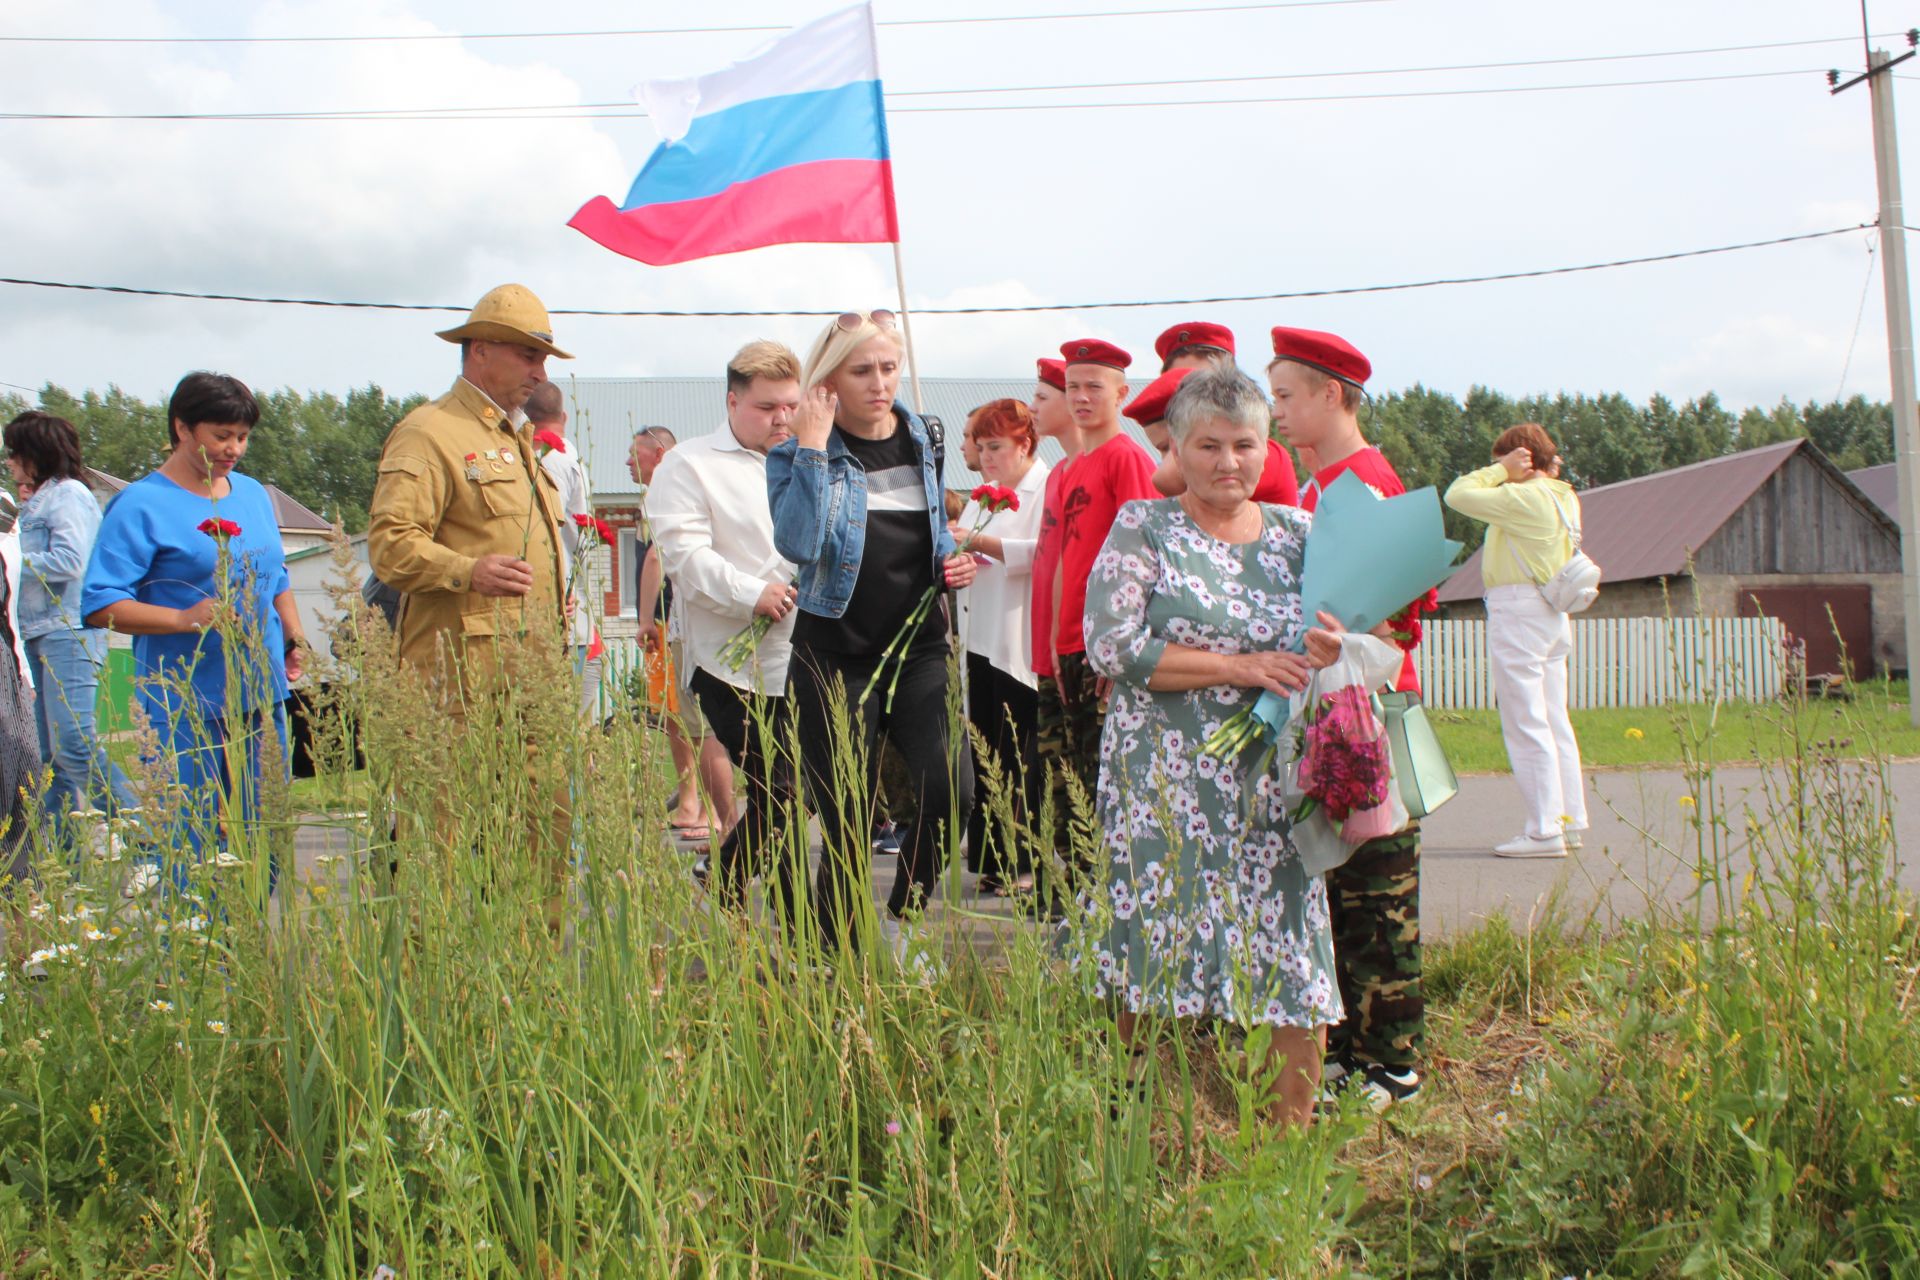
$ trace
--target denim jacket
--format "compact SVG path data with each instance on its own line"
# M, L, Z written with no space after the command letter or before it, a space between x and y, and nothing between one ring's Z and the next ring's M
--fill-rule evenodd
M830 434L825 451L803 448L792 438L768 452L767 485L777 551L796 565L797 604L806 611L834 619L844 615L863 561L867 492L865 470L850 454L837 430ZM910 432L919 453L934 547L933 582L944 583L941 563L957 546L947 526L941 478L936 472L927 431L921 419L896 400L893 412Z
M22 507L19 519L21 566L17 619L23 641L60 631L84 634L79 611L81 585L103 516L99 505L88 486L75 479L63 479L38 489Z

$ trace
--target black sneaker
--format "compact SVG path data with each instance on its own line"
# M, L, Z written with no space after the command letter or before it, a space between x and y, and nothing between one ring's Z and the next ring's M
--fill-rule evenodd
M872 842L872 852L895 856L899 856L906 831L901 824L889 821L880 825L875 831Z
M1422 1083L1419 1073L1411 1068L1391 1069L1379 1064L1366 1064L1358 1075L1347 1077L1351 1082L1348 1087L1358 1089L1372 1112L1378 1114L1399 1103L1410 1101L1419 1095Z

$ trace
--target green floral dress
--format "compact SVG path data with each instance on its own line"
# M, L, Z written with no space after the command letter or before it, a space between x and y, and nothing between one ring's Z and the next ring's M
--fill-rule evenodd
M1265 506L1260 538L1243 546L1222 542L1197 527L1175 499L1131 503L1123 507L1090 575L1085 619L1089 662L1115 682L1103 739L1096 799L1105 855L1086 903L1086 942L1073 957L1096 996L1117 998L1127 1010L1190 1018L1208 1014L1245 1025L1319 1027L1342 1019L1324 883L1306 874L1290 838L1290 824L1272 771L1254 779L1245 760L1216 761L1201 754L1202 743L1259 692L1225 685L1175 693L1150 691L1146 684L1169 643L1225 654L1295 647L1309 625L1298 591L1310 514L1296 508Z

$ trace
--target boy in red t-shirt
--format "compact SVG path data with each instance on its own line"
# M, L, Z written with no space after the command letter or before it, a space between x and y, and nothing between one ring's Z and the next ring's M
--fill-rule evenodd
M1036 433L1059 442L1065 457L1049 471L1044 491L1042 518L1031 571L1031 664L1037 678L1036 766L1052 798L1053 836L1042 836L1063 859L1069 857L1065 823L1071 811L1064 776L1066 766L1063 710L1056 681L1053 657L1054 615L1060 547L1060 528L1068 480L1081 453L1081 434L1066 400L1065 361L1053 358L1037 359L1037 382L1031 406ZM1037 806L1029 814L1037 832L1042 816ZM1045 858L1035 859L1044 876Z
M1324 1080L1329 1091L1351 1086L1362 1089L1376 1111L1416 1095L1421 1087L1418 1063L1425 1028L1419 924L1419 829L1417 821L1401 832L1361 844L1344 865L1327 874L1327 894L1334 941L1336 975L1346 1013L1345 1021L1330 1029ZM1315 463L1299 505L1312 511L1326 486L1350 470L1383 498L1405 493L1404 485L1380 451L1365 440L1357 416L1371 364L1363 354L1335 334L1277 326L1272 332L1274 357L1268 368L1276 426L1289 443ZM1398 686L1417 692L1410 647ZM1395 629L1417 637L1417 628L1396 621Z
M1066 399L1082 437L1082 452L1064 486L1059 561L1055 590L1053 664L1062 716L1064 755L1091 799L1098 777L1100 735L1104 719L1106 682L1095 678L1084 652L1083 620L1086 592L1092 568L1121 506L1132 500L1159 498L1152 481L1156 460L1121 430L1120 409L1128 394L1125 372L1132 359L1124 350L1096 338L1064 343Z

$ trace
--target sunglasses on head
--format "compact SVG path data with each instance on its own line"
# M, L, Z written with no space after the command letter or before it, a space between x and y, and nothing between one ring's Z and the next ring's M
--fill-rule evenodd
M896 322L896 314L890 310L878 309L864 315L852 312L843 313L836 318L835 323L838 328L847 332L856 332L864 323L869 322L882 329L892 329Z

